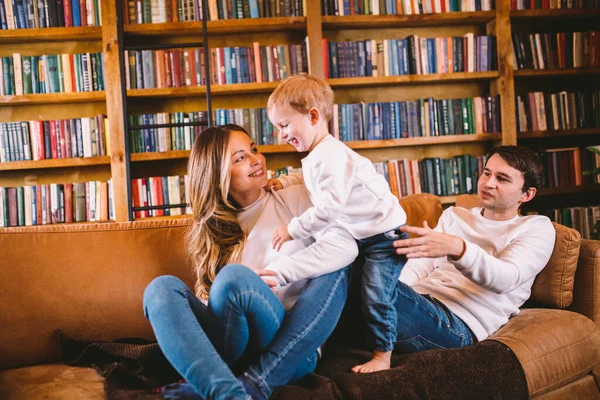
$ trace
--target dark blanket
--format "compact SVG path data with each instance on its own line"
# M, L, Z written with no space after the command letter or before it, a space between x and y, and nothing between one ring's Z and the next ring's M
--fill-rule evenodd
M309 399L314 400L349 399L480 399L528 399L528 390L525 375L514 353L501 342L486 340L473 346L460 349L433 350L414 354L393 356L391 370L370 374L355 374L350 371L350 367L368 360L370 352L352 349L336 349L326 352L316 372L308 376L296 385L290 385L276 389L271 398L277 400ZM76 341L62 336L63 360L70 365L94 367L106 380L107 399L112 400L130 399L143 400L163 398L154 388L180 379L164 357L155 343L149 343L138 339L122 340L110 343L88 343Z

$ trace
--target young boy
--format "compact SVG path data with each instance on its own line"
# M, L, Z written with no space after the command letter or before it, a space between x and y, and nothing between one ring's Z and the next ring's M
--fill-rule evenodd
M362 273L361 292L364 316L369 328L368 341L373 347L372 361L353 367L353 371L359 373L373 372L390 368L391 353L396 341L397 318L394 303L397 297L396 286L402 268L406 261L405 256L395 254L392 241L408 237L398 229L406 223L406 215L383 176L379 175L370 161L359 155L328 133L328 122L332 116L334 95L329 85L321 79L305 74L285 78L269 98L267 107L269 119L279 131L283 140L294 146L298 152L310 152L302 161L302 176L279 177L280 181L272 180L268 183L276 190L294 183L304 183L309 192L313 206L285 226L278 228L273 235L273 247L278 250L284 242L294 239L303 239L323 230L335 222L345 228L356 239L365 262Z

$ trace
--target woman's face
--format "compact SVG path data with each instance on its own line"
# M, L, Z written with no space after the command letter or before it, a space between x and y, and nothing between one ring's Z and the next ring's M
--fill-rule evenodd
M244 207L251 204L257 199L260 194L260 189L267 184L266 165L265 157L258 151L257 147L245 133L240 131L232 131L229 136L229 141L228 145L231 156L231 180L229 193L233 199L239 206Z

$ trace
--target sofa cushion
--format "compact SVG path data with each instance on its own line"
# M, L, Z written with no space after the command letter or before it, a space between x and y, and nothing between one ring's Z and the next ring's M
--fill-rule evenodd
M550 307L563 309L569 306L573 300L573 289L581 241L581 237L578 231L553 222L556 232L556 238L555 247L551 257L547 265L537 276L532 287L531 300L535 303ZM457 207L472 208L477 206L477 195L461 195L457 197L456 202Z
M540 395L572 382L590 373L600 360L600 332L596 324L586 317L580 314L564 310L542 309L525 309L518 315L514 317L494 334L489 338L502 342L512 349L522 365L527 379L530 396Z
M573 302L573 289L581 241L581 237L578 231L553 222L556 233L556 240L554 249L550 259L546 266L537 276L532 287L531 299L539 303L555 308L565 309Z
M95 370L90 368L72 367L61 364L48 364L29 367L4 370L0 371L0 399L21 400L41 399L54 400L70 400L74 399L101 400L105 399L104 380Z
M426 193L410 195L400 199L400 203L407 215L407 224L413 226L423 226L423 221L427 221L430 227L435 227L442 213L442 207L439 197Z

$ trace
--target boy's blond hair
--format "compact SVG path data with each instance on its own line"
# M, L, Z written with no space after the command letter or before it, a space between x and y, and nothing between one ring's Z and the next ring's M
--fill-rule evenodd
M324 80L314 76L303 73L285 78L274 91L268 99L267 109L270 113L274 107L284 106L288 106L303 114L307 114L311 107L316 107L327 122L332 118L334 102L334 95L332 89Z

